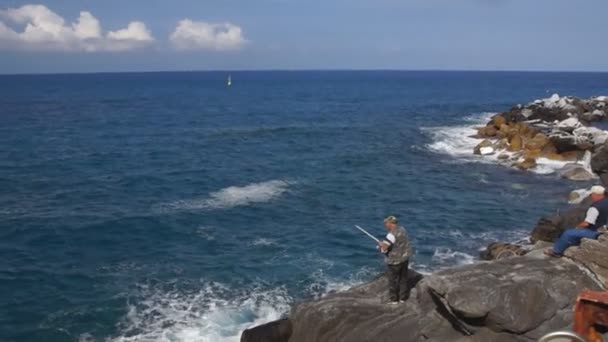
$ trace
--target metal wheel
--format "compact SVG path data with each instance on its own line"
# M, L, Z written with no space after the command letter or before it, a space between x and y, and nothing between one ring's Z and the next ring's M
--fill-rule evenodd
M577 334L573 332L565 331L559 331L557 332L553 332L543 336L537 342L588 342L584 338Z

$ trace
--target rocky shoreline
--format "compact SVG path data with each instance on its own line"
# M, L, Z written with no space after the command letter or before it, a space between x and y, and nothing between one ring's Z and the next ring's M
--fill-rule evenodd
M578 293L585 288L595 290L605 289L608 278L608 234L601 235L597 240L583 239L580 246L568 248L563 258L555 259L543 256L542 249L552 244L565 229L572 227L582 220L591 201L583 189L571 194L570 203L574 203L564 212L542 217L530 234L530 244L516 245L504 242L491 243L481 254L482 261L476 264L445 269L426 276L411 272L409 282L412 288L409 300L404 305L386 306L387 280L384 274L372 281L339 293L332 293L318 300L303 302L293 307L289 317L244 331L241 338L242 342L357 341L429 341L488 342L535 341L548 332L570 328L572 320L572 309ZM559 175L572 180L590 180L600 178L605 186L608 181L608 133L592 125L608 117L608 97L596 97L584 100L572 97L554 96L495 115L486 126L479 128L476 138L484 139L472 152L484 156L494 155L505 164L526 170L535 168L540 158L566 162Z

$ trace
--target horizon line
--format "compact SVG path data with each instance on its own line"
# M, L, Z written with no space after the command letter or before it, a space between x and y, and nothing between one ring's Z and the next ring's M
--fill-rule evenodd
M76 75L99 74L133 74L156 73L220 73L243 72L467 72L520 73L608 73L608 70L532 70L510 69L495 70L493 69L409 69L387 68L370 69L346 68L342 69L336 68L303 68L299 69L295 68L273 68L247 69L185 69L163 70L118 71L82 71L60 72L28 72L6 73L0 73L0 76L25 76L48 75Z

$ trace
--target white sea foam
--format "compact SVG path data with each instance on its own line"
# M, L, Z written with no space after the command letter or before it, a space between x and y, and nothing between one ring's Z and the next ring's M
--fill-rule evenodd
M272 239L264 238L258 238L254 240L250 243L254 246L264 246L262 247L268 246L272 246L277 244L276 240Z
M475 257L466 253L455 251L449 248L442 247L435 249L432 259L432 261L438 264L443 266L460 265L464 265L473 264L475 261Z
M214 231L211 227L203 226L199 226L196 231L197 235L204 239L208 241L212 241L215 240L215 235Z
M450 155L454 157L463 158L470 160L484 161L482 158L473 155L473 148L482 140L470 137L478 133L475 128L486 124L495 113L483 113L483 114L472 116L465 119L466 124L453 126L430 127L422 128L422 130L430 135L433 141L426 147L435 152Z
M209 194L208 198L176 201L166 204L160 206L165 210L192 210L209 209L228 208L248 205L254 203L268 202L278 197L287 192L291 183L281 180L266 181L268 182L255 183L240 187L238 186L231 186Z
M127 313L119 325L119 330L116 335L107 339L108 342L224 342L239 341L242 330L278 319L286 315L290 309L293 299L285 288L263 289L261 287L238 291L217 283L204 284L200 291L193 293L184 293L177 290L169 291L141 286L137 295L138 299L129 304ZM340 281L328 280L322 272L314 274L315 281L310 290L313 296L318 297L334 290L342 291L362 282L358 275L372 271L364 269L351 279Z
M177 291L150 290L143 287L144 299L129 305L128 312L121 323L119 335L107 340L115 342L146 342L150 341L169 342L182 342L197 341L206 342L239 341L241 332L246 328L278 319L288 311L292 300L283 287L271 290L262 290L256 289L235 295L226 287L219 284L206 284L199 293L184 294Z
M485 126L495 113L485 113L465 118L465 124L453 126L429 127L422 128L422 131L430 135L433 142L425 146L431 151L452 156L458 160L467 162L494 163L510 166L513 162L498 159L499 154L506 154L511 158L514 154L506 151L502 151L489 155L481 156L473 154L473 150L483 139L470 137L477 134L476 127ZM551 174L562 168L569 162L552 160L545 158L538 158L536 167L530 171L540 174ZM579 163L584 164L584 160Z

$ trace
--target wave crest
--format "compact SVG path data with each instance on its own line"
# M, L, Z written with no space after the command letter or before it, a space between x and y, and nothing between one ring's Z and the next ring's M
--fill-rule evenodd
M273 180L265 182L249 184L241 187L237 186L231 186L209 194L209 198L188 200L181 200L162 205L162 209L177 210L193 210L208 209L229 208L248 205L254 203L261 203L270 201L278 197L287 192L291 183L281 180Z

